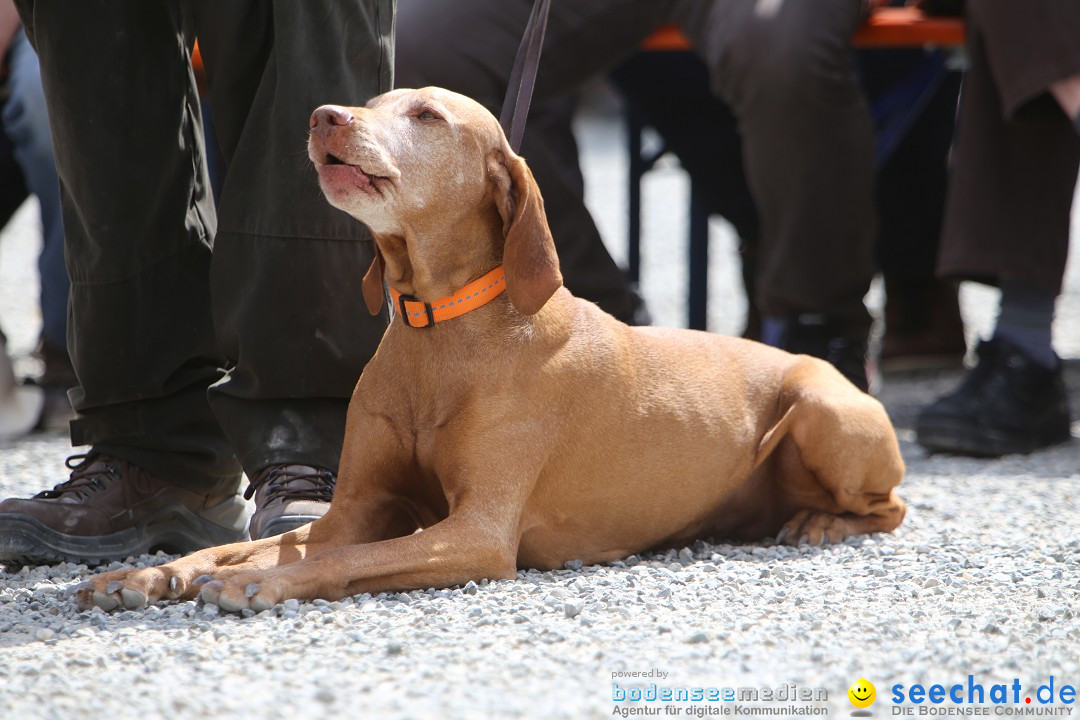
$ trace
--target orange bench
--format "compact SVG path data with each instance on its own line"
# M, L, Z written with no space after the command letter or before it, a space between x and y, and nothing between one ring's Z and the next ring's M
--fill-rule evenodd
M905 7L885 7L874 10L852 37L853 46L860 48L916 47L923 46L956 47L965 43L965 25L961 18L928 16L915 8Z
M874 10L852 36L852 45L857 48L884 48L929 46L952 47L963 45L965 38L965 25L961 18L928 16L914 7L882 7ZM676 25L666 25L658 28L641 46L644 51L686 51L692 49L690 42Z

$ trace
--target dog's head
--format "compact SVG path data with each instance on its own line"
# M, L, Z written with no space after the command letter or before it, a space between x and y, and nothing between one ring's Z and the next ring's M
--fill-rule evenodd
M401 292L430 300L452 292L501 261L504 265L508 296L516 309L525 314L536 314L563 282L539 190L524 160L512 151L496 119L480 103L447 90L429 87L417 90L400 89L375 97L363 108L328 105L316 109L311 117L309 155L318 172L320 187L330 203L369 226L376 241L376 257L364 280L364 297L373 315L383 304L383 278Z

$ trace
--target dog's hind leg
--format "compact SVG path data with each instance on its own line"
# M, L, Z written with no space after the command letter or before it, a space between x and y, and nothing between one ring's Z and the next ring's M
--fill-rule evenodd
M895 530L903 520L907 507L894 491L904 475L904 465L892 425L879 402L847 385L831 367L815 361L796 368L785 398L789 406L781 423L786 424L786 442L776 450L788 455L789 478L782 478L780 483L796 510L777 535L778 542L820 544L824 542L838 542L851 535Z

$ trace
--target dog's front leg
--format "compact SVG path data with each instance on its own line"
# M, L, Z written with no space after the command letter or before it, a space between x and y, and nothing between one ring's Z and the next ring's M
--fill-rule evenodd
M334 500L326 516L310 524L279 536L209 548L160 566L140 569L125 569L98 575L75 587L75 600L82 610L97 606L106 610L133 609L162 600L192 599L196 596L205 582L222 580L240 572L286 565L334 547L382 539L411 532L417 526L401 509L393 484L407 474L406 453L390 427L377 418L360 415L351 427L354 437L366 450L340 477Z
M212 580L219 581L239 572L290 564L331 548L410 532L408 522L397 509L392 496L371 490L362 503L344 503L336 499L327 515L317 521L281 535L250 542L243 542L208 548L163 565L135 570L127 569L101 574L75 587L75 599L81 610L96 606L106 610L137 608L163 600L191 599L197 596L203 583Z
M312 532L314 523L282 535L253 542L243 542L208 548L163 565L133 570L122 570L98 575L75 587L75 600L81 610L98 606L105 610L134 609L162 600L190 599L196 596L203 581L209 580L211 576L246 568L283 564L298 561L314 549L326 548L325 533Z
M268 569L239 572L223 580L207 584L202 591L203 598L229 611L237 611L247 608L260 611L290 598L308 600L319 598L334 600L359 593L444 587L484 578L511 578L515 576L518 538L515 518L496 519L481 512L454 512L446 519L420 532L406 536L372 543L339 547L310 555L300 562Z

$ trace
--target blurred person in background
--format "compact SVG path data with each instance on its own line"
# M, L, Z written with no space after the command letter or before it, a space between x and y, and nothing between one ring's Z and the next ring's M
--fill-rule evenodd
M54 161L50 128L37 57L21 27L14 3L10 0L0 0L0 123L4 144L0 152L14 161L1 163L3 184L0 221L5 224L29 192L38 199L42 232L42 249L39 257L40 297L42 328L36 352L42 362L43 370L35 382L43 388L45 395L43 415L38 422L50 428L64 428L73 415L66 392L77 383L66 345L67 313L69 282L64 254L59 182Z

